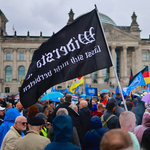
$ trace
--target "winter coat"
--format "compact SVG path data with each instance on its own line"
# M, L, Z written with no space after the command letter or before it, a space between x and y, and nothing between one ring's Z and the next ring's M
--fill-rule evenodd
M20 137L21 139L21 136L16 129L12 126L11 127L9 131L8 131L4 138L2 143L1 150L14 150L14 148L16 143L19 139Z
M75 126L73 126L72 140L72 143L77 146L80 147L81 147L81 146L78 134ZM53 127L52 125L48 132L47 136L50 140L52 143L54 141L54 137L55 135L54 134Z
M15 150L43 150L46 146L46 145L50 143L50 140L48 138L41 136L38 132L33 130L29 130L26 135L26 136L23 137L18 140L14 149Z
M80 121L79 114L71 108L69 106L67 109L69 113L69 115L72 119L73 123L73 126L75 126L80 140L81 142L81 125Z
M115 117L110 118L108 122L107 123L108 128L110 129L114 129L119 127L119 118L117 116L113 116ZM109 116L114 115L114 113L110 110L106 110L104 113L103 118L104 116L104 121L106 121L107 120Z
M100 148L100 143L101 139L100 139L90 131L93 131L91 130L87 132L84 137L82 141L82 149L85 150L99 150ZM109 129L104 128L103 129L101 120L98 116L94 116L90 119L90 123L91 129L95 129L97 131L101 138L103 137L104 133L108 131Z
M4 124L3 122L0 126L0 148L2 143L4 137L6 134L10 129L10 127L14 125L15 121L15 120L18 116L19 115L16 109L11 108L11 109L8 110L5 115L4 120Z
M113 98L109 99L109 101L111 101L115 103L115 110L114 114L118 117L119 117L121 113L125 111L122 107L118 106L117 100Z
M144 131L141 143L141 148L143 148L145 150L149 150L150 148L150 128L149 128Z
M47 145L44 150L82 150L79 147L71 143L72 139L73 124L72 121L71 117L67 115L58 115L58 117L57 115L53 121L53 127L55 138L54 136L54 141Z
M146 112L145 112L143 116L142 123L142 124L136 127L135 130L135 134L140 144L141 144L142 137L145 130L150 127L150 113Z
M79 116L80 120L81 126L81 139L83 139L84 135L85 137L86 132L90 130L90 120L92 116L92 113L88 107L86 107L82 108L79 112L80 118Z

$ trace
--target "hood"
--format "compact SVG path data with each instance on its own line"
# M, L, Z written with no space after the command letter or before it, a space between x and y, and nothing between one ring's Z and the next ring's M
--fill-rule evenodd
M57 115L53 121L53 127L55 138L54 136L54 141L61 141L65 142L70 141L71 143L72 139L73 125L71 117L67 115L58 115L58 117Z
M14 123L17 116L16 111L12 108L10 109L6 112L4 119L4 122L11 122L12 123L13 122Z
M91 114L91 112L89 108L88 107L85 107L81 109L84 111L84 114L89 115Z
M97 104L93 104L92 109L92 111L97 111Z
M143 116L142 123L144 125L147 127L150 127L150 113L146 112L145 112Z
M95 129L102 128L102 124L101 120L98 116L94 116L90 119L90 123L91 129Z

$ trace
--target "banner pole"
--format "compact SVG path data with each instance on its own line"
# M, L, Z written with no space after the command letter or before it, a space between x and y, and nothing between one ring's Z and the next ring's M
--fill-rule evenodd
M96 5L95 4L95 9L97 12L97 16L99 21L99 23L101 27L102 31L106 44L109 54L112 64L113 69L115 74L118 85L122 98L124 105L126 111L128 111L124 98L121 87L117 74L113 61L110 51L106 38L104 32L103 27L101 23L99 14L98 13L99 13Z

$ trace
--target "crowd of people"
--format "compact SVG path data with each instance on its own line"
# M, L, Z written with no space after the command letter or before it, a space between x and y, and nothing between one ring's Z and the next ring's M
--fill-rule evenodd
M26 109L24 109L19 99L15 104L12 99L0 97L0 150L82 150L125 150L123 149L138 150L142 149L146 150L150 150L150 113L147 107L144 102L142 102L140 97L132 98L128 96L125 97L125 101L128 111L125 111L124 104L121 97L121 93L117 93L114 99L110 93L101 93L99 97L89 99L88 97L84 98L80 96L77 103L72 103L72 95L68 94L61 98L59 104L55 104L54 102L50 101L43 105L40 100L41 96L38 100L37 103L33 105Z

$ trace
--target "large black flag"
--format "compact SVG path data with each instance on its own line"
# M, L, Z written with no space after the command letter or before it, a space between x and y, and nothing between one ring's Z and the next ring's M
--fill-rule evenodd
M102 28L99 21L96 10L94 10L78 18L71 24L66 26L56 34L55 34L49 39L45 42L34 52L31 64L30 65L25 79L20 91L20 99L25 109L26 108L36 103L38 99L46 90L55 85L77 77L83 76L98 70L112 66L112 64L107 47L107 45L104 37Z

